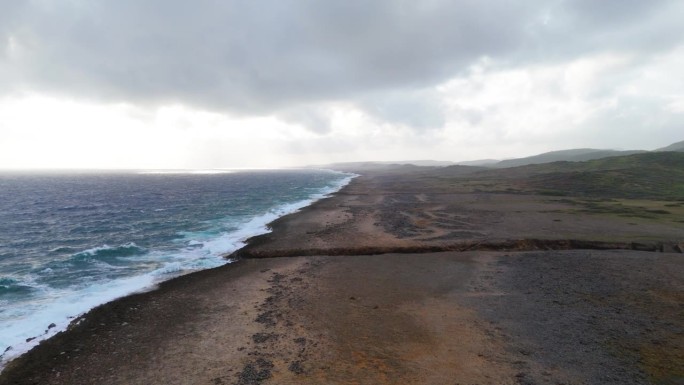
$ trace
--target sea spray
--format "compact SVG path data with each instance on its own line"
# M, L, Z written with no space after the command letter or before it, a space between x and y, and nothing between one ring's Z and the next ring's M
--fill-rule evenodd
M228 262L223 256L243 246L246 239L267 232L267 224L281 216L294 212L340 189L352 179L353 175L321 170L291 170L287 171L161 173L125 174L0 175L0 327L0 367L43 340L66 328L73 319L96 306L128 294L153 288L156 283L190 272L219 266Z

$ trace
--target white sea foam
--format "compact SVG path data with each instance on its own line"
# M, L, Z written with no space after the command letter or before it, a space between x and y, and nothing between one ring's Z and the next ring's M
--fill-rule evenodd
M79 290L59 290L51 289L47 297L20 307L14 307L3 309L0 320L2 327L0 346L3 346L4 354L0 355L0 369L12 359L27 351L41 341L52 336L58 332L66 329L72 319L96 306L110 301L125 295L151 287L154 283L153 276L143 275L88 286Z
M345 173L346 177L304 200L280 206L236 226L237 230L210 237L190 233L186 234L186 247L171 253L158 251L151 251L145 254L132 257L141 261L146 261L157 267L146 273L135 276L103 282L96 282L83 287L59 290L38 284L34 281L25 283L45 292L40 299L17 306L0 308L0 372L8 362L29 350L40 342L67 328L71 321L96 306L133 293L151 289L161 281L193 271L217 267L230 262L224 256L242 247L248 238L269 232L267 224L280 217L294 212L339 190L357 176ZM80 255L95 255L99 252L123 247L140 249L134 242L116 247L104 245L83 251ZM101 268L109 268L114 266L102 264Z
M91 256L96 254L101 251L107 250L111 250L114 249L110 246L106 244L99 246L85 250L78 253L76 254L85 255L89 255Z
M131 242L118 246L110 246L106 244L85 250L78 253L75 255L94 256L101 252L114 251L118 250L125 251L140 251L144 250L133 242Z

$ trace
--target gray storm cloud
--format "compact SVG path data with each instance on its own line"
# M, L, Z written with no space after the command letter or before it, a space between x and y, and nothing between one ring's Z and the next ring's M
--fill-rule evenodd
M479 2L404 2L232 1L226 2L204 1L193 2L167 1L73 1L59 4L44 2L27 3L19 12L10 28L4 29L5 41L20 46L20 54L4 63L21 84L106 97L148 100L172 99L217 108L252 111L266 110L293 102L343 97L360 91L437 81L452 74L475 57L512 49L523 32L521 24L496 22L503 15L523 20L531 10L510 2L490 8L479 6Z
M303 104L335 100L354 100L373 115L421 126L439 125L439 111L427 105L418 109L436 117L407 115L405 104L393 91L422 89L463 73L481 57L488 57L507 67L565 59L579 54L607 49L653 52L680 44L684 28L681 19L684 3L680 1L601 0L553 1L542 0L485 2L477 0L445 1L380 0L376 1L255 0L233 1L122 0L118 1L73 0L59 2L37 1L1 1L0 32L4 48L0 58L0 84L5 92L28 89L110 101L122 100L142 103L178 102L215 110L246 114L267 114ZM315 113L288 113L294 120L311 121L325 131L325 121Z

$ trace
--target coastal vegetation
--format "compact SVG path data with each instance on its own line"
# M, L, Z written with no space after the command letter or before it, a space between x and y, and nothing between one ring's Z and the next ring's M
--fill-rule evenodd
M556 162L523 166L511 168L476 171L462 176L462 165L458 170L447 167L436 172L436 176L448 181L456 187L469 188L483 192L496 192L601 198L618 198L675 201L684 201L684 152L653 152L598 159L581 162Z

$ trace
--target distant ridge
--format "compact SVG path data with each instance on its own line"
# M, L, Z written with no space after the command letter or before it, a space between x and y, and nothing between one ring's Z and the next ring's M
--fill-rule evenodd
M583 148L584 149L575 149L555 151L545 153L529 157L505 160L489 166L497 168L502 168L515 167L534 164L541 164L562 161L578 162L617 156L624 156L648 152L643 150L624 151L612 150Z
M491 166L495 164L500 162L500 160L494 159L482 159L478 160L466 161L457 162L456 165L471 166Z
M684 140L652 151L640 150L629 150L625 151L617 150L584 148L553 151L527 157L503 160L489 159L456 162L448 161L422 160L386 161L346 162L315 166L310 167L321 167L342 170L373 170L402 169L406 170L435 167L442 168L449 168L451 172L466 173L486 169L496 169L517 167L531 165L546 164L556 162L583 162L607 158L659 152L684 152Z
M575 196L673 200L684 202L684 151L645 152L631 155L610 157L580 162L571 162L563 161L541 164L533 164L503 169L504 168L489 169L465 175L469 180L478 182L472 185L483 191L493 187L495 191L511 193L537 192L544 195L557 196L571 195ZM439 175L458 178L463 176L458 174L448 175L449 167L438 170Z
M353 172L381 172L385 173L389 172L404 173L417 173L428 172L436 170L443 170L450 175L465 175L479 171L489 170L490 168L486 167L482 167L461 165L457 165L449 162L449 165L439 166L421 166L405 162L345 162L326 165L321 167L342 171Z
M672 151L676 151L680 152L684 151L684 141L680 141L672 144L668 146L654 150L657 152Z
M341 162L329 164L322 166L310 166L313 167L329 167L337 169L342 168L361 168L365 169L370 168L381 168L405 166L428 167L442 167L454 165L456 163L449 161L421 160L404 160L400 161L372 161L350 162Z
M451 161L447 161L425 160L409 160L407 161L381 162L377 163L391 164L412 165L424 167L441 167L448 166L456 164Z

